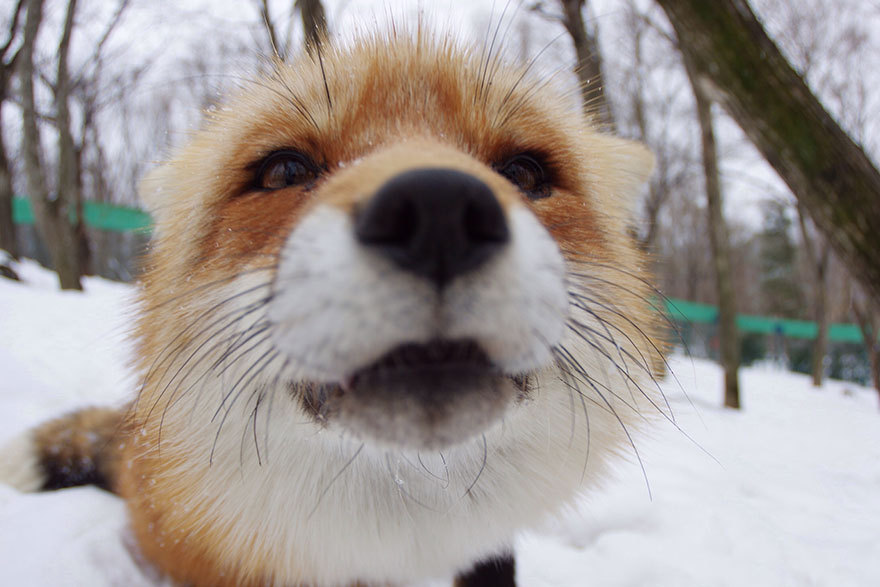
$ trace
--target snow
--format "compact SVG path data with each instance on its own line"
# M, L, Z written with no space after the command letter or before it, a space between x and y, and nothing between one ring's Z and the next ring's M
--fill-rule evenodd
M518 577L524 586L871 586L880 584L880 418L876 392L851 384L832 380L816 391L806 377L766 366L742 370L743 411L720 409L721 371L712 363L675 356L670 361L676 377L663 384L676 415L676 425L661 421L651 436L636 439L646 474L633 459L620 465L617 478L517 542ZM129 397L136 382L126 369L129 349L124 336L132 321L133 287L93 278L85 279L85 293L58 292L54 275L28 261L16 266L24 282L0 281L0 444L39 421L84 405L117 404ZM0 585L149 586L163 584L139 558L126 528L126 512L120 500L95 488L79 488L27 496L0 484Z

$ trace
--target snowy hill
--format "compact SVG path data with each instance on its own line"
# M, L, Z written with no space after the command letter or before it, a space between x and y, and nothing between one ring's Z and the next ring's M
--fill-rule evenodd
M721 373L714 364L677 357L671 362L678 381L668 380L664 385L681 429L662 423L652 437L636 440L646 468L646 480L636 462L622 465L617 479L535 533L522 536L517 547L519 582L525 586L871 586L880 584L880 415L875 392L836 380L815 391L806 377L764 368L743 370L743 412L720 409ZM131 321L132 287L88 278L85 293L58 292L53 275L29 262L17 267L25 283L0 282L0 444L35 423L82 405L121 403L136 385L126 369L125 333ZM139 560L127 534L125 509L118 499L92 487L26 496L0 484L0 584L52 586L158 585L162 583Z

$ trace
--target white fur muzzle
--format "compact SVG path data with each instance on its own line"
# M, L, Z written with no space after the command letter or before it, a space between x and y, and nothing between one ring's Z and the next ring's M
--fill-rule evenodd
M531 371L550 363L550 348L562 337L567 311L567 301L564 283L564 263L555 243L531 212L517 206L510 214L511 243L481 270L462 276L440 292L425 280L404 271L357 243L349 216L338 210L326 206L317 208L294 230L283 250L268 317L272 321L275 346L284 352L295 377L320 381L340 381L359 368L373 362L390 349L404 343L425 343L436 338L473 339L483 346L493 363L506 373L517 374Z

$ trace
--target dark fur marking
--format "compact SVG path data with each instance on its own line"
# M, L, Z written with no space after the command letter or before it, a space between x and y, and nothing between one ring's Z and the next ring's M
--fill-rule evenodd
M84 485L94 485L109 491L114 491L119 457L119 446L116 440L122 412L113 409L99 408L87 408L47 422L36 429L34 435L40 469L44 477L43 490L53 490Z
M456 577L454 587L516 587L515 572L515 560L513 554L505 554L500 556L480 562L471 570Z
M94 485L104 490L111 491L109 480L100 472L93 460L87 457L73 457L66 455L56 457L52 455L42 454L40 461L41 470L46 478L40 490L46 491L86 485Z

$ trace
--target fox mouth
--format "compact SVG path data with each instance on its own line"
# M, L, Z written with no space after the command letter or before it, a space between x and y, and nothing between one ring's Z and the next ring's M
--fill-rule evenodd
M483 432L502 417L507 407L527 392L528 376L504 374L494 365L483 348L474 340L438 340L422 343L405 343L392 349L376 361L359 369L339 383L307 384L296 387L303 407L319 424L337 425L363 439L401 448L438 449L464 442Z
M487 355L475 341L434 340L426 344L409 343L401 345L391 350L377 361L357 371L343 383L345 387L357 388L366 385L388 385L414 389L437 388L439 394L444 387L437 379L466 378L495 370Z

